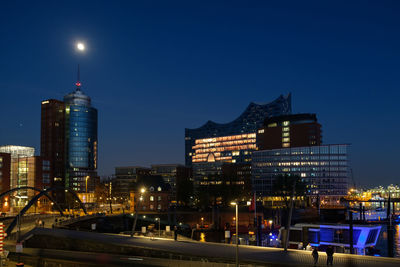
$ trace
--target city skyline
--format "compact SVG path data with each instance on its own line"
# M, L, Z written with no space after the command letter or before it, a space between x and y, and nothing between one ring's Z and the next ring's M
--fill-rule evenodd
M239 10L239 6L226 9L217 6L198 10L193 6L180 3L175 6L155 9L150 6L128 5L138 17L106 23L100 15L90 11L90 5L85 3L71 15L73 4L65 4L49 15L56 23L49 25L46 19L37 17L35 12L46 11L46 6L34 5L32 9L24 9L25 19L34 19L32 25L23 25L11 16L16 12L17 4L7 3L7 13L0 16L2 35L12 41L0 44L2 61L0 71L4 75L0 84L3 94L0 112L5 115L0 130L0 144L35 146L37 153L40 147L40 102L46 99L59 99L74 88L77 62L81 64L82 90L91 96L99 112L99 175L111 175L116 166L133 165L148 166L161 163L184 163L184 129L201 127L208 119L225 124L237 117L250 102L265 103L272 101L278 95L292 93L293 113L316 113L322 126L324 144L352 143L351 164L357 185L395 184L398 178L395 169L399 129L396 106L399 95L396 77L397 63L400 56L396 48L400 42L396 34L398 23L395 18L399 5L349 6L347 10L322 5L319 14L312 13L310 6L294 6L288 11L279 6L260 5ZM87 51L84 55L74 55L74 42L79 39L86 43ZM111 5L107 11L122 15L129 15L122 7ZM339 28L331 29L331 19L343 18L335 22ZM28 35L37 37L28 40L24 48L21 43ZM364 21L371 13L376 20ZM50 33L57 30L61 32L57 38ZM19 34L22 30L26 31L26 37ZM125 29L127 36L119 36ZM235 22L239 15L242 21ZM294 30L292 23L298 22ZM65 21L54 17L61 16Z

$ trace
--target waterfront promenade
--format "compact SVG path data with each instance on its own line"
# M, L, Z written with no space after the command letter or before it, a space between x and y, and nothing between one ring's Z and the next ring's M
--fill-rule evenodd
M235 245L229 244L209 243L187 240L176 241L163 238L131 237L127 235L106 234L91 232L85 232L57 229L42 229L35 229L28 234L27 246L33 248L82 251L96 253L121 254L139 257L145 257L192 260L197 261L234 263L235 255ZM312 266L312 257L310 251L289 250L286 252L279 248L272 248L248 246L241 245L239 248L239 259L242 264L258 265L263 266ZM400 259L342 254L336 253L334 256L334 266L358 266L362 267L373 266L400 266ZM318 266L326 266L326 254L321 251Z

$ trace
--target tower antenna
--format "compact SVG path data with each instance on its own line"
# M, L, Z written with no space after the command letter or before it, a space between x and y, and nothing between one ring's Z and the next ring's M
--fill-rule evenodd
M77 78L77 83L76 81L77 90L80 90L81 85L80 78L80 66L78 63Z

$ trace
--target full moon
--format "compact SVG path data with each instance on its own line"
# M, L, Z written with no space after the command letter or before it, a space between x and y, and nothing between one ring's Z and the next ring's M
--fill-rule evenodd
M78 43L77 45L77 49L81 51L82 51L86 48L85 47L83 43Z

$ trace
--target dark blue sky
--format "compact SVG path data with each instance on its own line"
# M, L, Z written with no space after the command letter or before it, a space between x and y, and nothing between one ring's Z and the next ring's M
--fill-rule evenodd
M316 112L323 127L323 143L351 143L354 175L357 183L367 185L396 183L400 180L397 169L400 131L398 107L400 59L400 2L395 1L141 1L47 1L1 1L0 6L0 143L33 146L40 152L40 101L49 98L60 99L74 88L77 62L81 64L82 90L89 95L99 112L99 173L103 175L112 174L116 165L148 165L154 163L184 163L184 127L197 128L209 120L229 122L238 116L250 102L269 102L281 94L292 92L293 112ZM73 48L77 39L86 42L87 50L84 55L78 55Z

